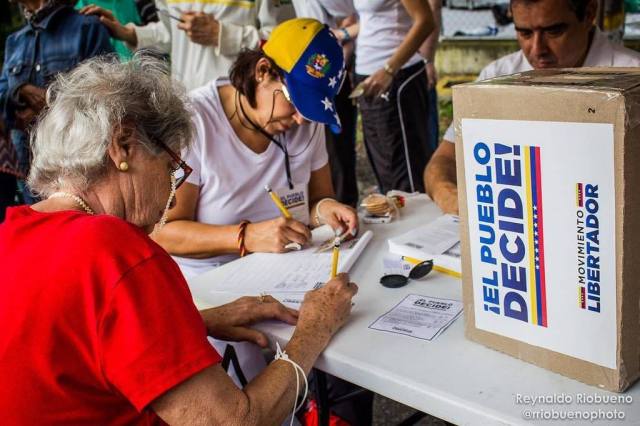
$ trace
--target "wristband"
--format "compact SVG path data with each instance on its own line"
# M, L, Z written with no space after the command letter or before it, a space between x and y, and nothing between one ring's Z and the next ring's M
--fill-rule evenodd
M295 361L291 360L286 352L282 350L278 342L276 342L276 354L273 360L282 360L287 362L291 364L294 368L296 376L296 399L294 399L294 403L290 426L293 425L293 421L295 417L295 413L304 405L308 392L308 381L303 369L298 365ZM300 393L300 376L299 372L301 373L304 380L305 389L304 396L298 406L297 399Z
M352 38L347 29L343 27L339 29L342 32L343 36L343 41L342 39L343 44L345 44L352 40Z
M316 204L315 213L315 217L316 223L321 226L324 222L324 220L320 214L320 205L324 202L330 200L334 200L331 198L323 198Z
M241 257L243 257L249 253L245 246L245 234L247 225L252 222L247 220L243 220L239 225L237 237L238 248L240 256Z
M387 62L386 61L383 68L386 73L393 77L395 76L396 70Z

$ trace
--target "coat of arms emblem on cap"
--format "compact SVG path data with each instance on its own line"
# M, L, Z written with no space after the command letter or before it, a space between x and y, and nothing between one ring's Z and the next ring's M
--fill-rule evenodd
M323 78L330 69L331 65L329 60L325 54L316 53L316 54L311 55L306 65L306 69L308 74L316 78Z

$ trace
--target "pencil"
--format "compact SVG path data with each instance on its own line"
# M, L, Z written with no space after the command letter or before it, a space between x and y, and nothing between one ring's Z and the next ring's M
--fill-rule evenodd
M290 220L292 216L288 210L281 201L278 195L267 185L265 189L269 194L274 203L278 208L281 212L284 217Z
M433 269L433 270L452 276L456 278L461 278L461 274L459 272L437 265L434 264ZM419 260L411 257L406 256L402 256L402 259L410 263L415 265L420 263L423 262Z
M166 16L171 19L173 19L179 22L183 23L186 22L182 19L176 16L171 14L168 10L162 9L158 9L157 12L162 14Z
M334 238L334 244L332 258L331 272L330 279L336 278L337 274L339 256L339 252L340 246L341 241L339 237Z

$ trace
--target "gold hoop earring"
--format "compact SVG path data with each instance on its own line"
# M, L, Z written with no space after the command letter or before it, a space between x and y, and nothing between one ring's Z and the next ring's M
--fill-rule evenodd
M120 171L124 172L128 171L129 167L128 163L124 161L122 161L119 165L118 167Z

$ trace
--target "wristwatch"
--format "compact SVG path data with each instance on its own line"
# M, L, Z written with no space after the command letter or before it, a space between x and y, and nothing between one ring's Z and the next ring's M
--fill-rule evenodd
M343 27L338 30L341 31L343 35L342 43L345 44L350 41L351 41L352 38L348 31L345 27Z

